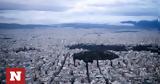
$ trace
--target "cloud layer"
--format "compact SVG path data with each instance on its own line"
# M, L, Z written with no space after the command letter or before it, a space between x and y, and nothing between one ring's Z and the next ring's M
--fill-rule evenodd
M128 20L132 19L134 20L149 19L153 19L157 18L158 15L159 17L159 10L158 5L160 5L158 0L0 0L0 22L16 23L27 24L35 23L36 24L48 24L59 23L78 22L92 22L97 23L97 22L101 23L105 23L109 22L112 23L116 23L123 20Z

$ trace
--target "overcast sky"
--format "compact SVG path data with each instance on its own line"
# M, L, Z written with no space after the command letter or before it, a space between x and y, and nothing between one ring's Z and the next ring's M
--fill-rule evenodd
M159 16L160 12L159 13L160 10L158 6L160 5L160 1L158 0L0 0L0 23L11 23L30 24L46 24L65 23L77 22L86 23L104 23L115 24L119 24L120 21L131 20L151 20L155 19Z

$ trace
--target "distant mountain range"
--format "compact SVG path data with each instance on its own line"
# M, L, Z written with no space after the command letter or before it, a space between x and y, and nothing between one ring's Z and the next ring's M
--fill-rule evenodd
M125 28L132 27L130 26L116 25L101 24L86 23L65 23L59 24L45 25L30 24L24 24L26 25L22 24L18 24L10 23L12 24L8 23L0 23L0 28L9 28L7 29L14 28L44 28L48 27L61 28L65 27L80 28L123 28L121 27Z
M120 23L125 24L132 24L136 27L149 28L156 28L160 29L160 22L157 20L148 21L146 20L142 20L140 21L123 21Z
M100 24L86 23L63 23L65 24L60 24L61 27L67 27L80 28L128 28L133 26L121 25L114 25L104 24Z
M133 26L121 25L117 25L101 24L85 23L66 23L58 24L46 25L30 24L25 24L27 25L22 24L18 24L10 23L12 24L8 23L0 23L0 28L9 28L7 29L16 28L43 28L48 27L61 28L65 27L80 28L142 28L146 29L144 28L150 29L154 29L152 28L157 29L159 29L160 31L160 22L157 20L150 21L144 20L140 21L136 21L138 22L134 21L123 21L120 23L125 24L133 24Z
M34 28L47 27L52 27L49 25L43 25L29 24L23 24L9 23L0 23L0 28L9 28L7 29L15 28L13 29L18 28Z

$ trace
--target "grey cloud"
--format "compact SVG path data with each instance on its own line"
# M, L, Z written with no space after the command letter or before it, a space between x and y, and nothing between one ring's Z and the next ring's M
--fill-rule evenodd
M128 8L130 7L126 8L128 10L123 10L123 7L122 10L120 8L121 12L115 13L113 14L117 14L127 16L158 16L158 9L156 8L135 8L137 7L133 8ZM125 8L124 7L124 9L125 9ZM116 12L116 11L115 10L115 12Z
M7 16L7 18L3 16L0 16L0 20L17 20L14 18L8 18Z
M0 16L0 23L11 23L19 19L16 18L12 18L8 17Z
M159 10L159 5L160 5L158 0L146 0L140 1L134 0L136 1L132 0L128 0L128 2L123 2L119 1L115 4L108 4L104 3L100 4L91 4L88 6L97 7L102 7L106 9L106 11L102 13L107 14L117 15L132 16L159 16L159 12L158 12L160 9ZM108 11L109 7L111 9L113 9ZM130 1L132 2L129 2Z
M34 5L30 4L24 4L12 3L6 2L8 3L4 2L1 2L0 5L0 10L32 10L47 11L63 11L67 9L68 9L68 7L61 5L44 5L38 4L40 5L36 5L32 4Z
M126 16L133 16L132 20L133 19L139 19L139 16L146 16L150 19L150 17L155 17L159 15L160 14L158 6L159 2L158 0L132 0L118 0L114 2L108 2L112 0L0 0L0 16L6 16L4 17L0 17L0 22L20 23L25 24L35 23L36 24L51 24L55 23L80 22L91 22L95 23L99 22L100 23L109 22L118 23L115 21L119 21L122 19L131 19ZM122 18L121 19L121 15L123 17L123 16L128 18ZM120 17L120 18L114 17L111 16L116 16ZM145 18L142 19L146 19L146 17ZM121 2L116 2L119 1ZM23 18L26 17L28 18Z
M123 0L118 0L116 3L116 4L106 4L106 3L102 3L102 4L90 4L91 6L106 6L106 7L113 7L116 6L116 7L120 7L120 6L134 6L137 7L138 6L138 7L140 6L143 7L144 6L148 7L148 6L152 6L153 8L154 6L158 7L160 5L160 1L157 0L143 0L143 1L139 1L139 0L128 0L129 1L123 2ZM124 1L125 1L125 0Z

